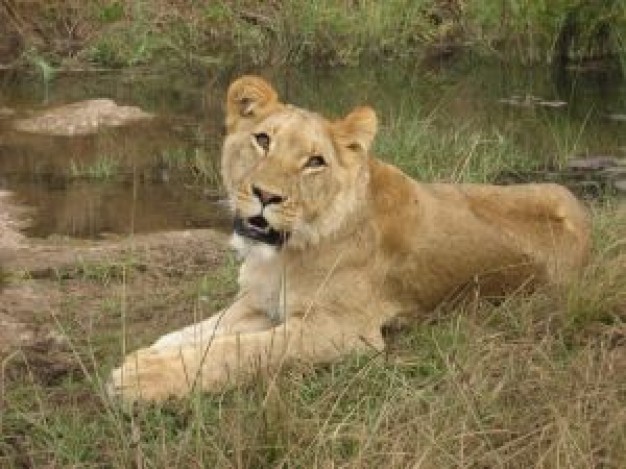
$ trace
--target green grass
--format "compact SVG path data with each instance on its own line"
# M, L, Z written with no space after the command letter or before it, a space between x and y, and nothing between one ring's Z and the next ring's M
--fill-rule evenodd
M145 265L141 263L132 256L128 256L127 258L111 260L112 261L91 261L80 259L73 264L60 269L55 270L54 277L59 280L70 279L77 279L105 286L111 285L111 283L123 281L128 272L134 269L145 269Z
M0 450L1 467L43 466L70 467L218 467L264 468L287 467L431 468L452 467L623 467L626 463L626 419L626 370L623 358L623 330L626 319L626 246L623 241L626 218L611 201L595 208L594 256L580 283L568 289L510 298L499 305L478 302L451 310L440 310L402 332L393 332L388 338L389 350L380 356L351 356L337 363L313 368L303 365L285 369L271 381L258 377L252 384L218 395L199 394L159 406L141 404L129 413L103 396L100 379L119 358L118 321L86 339L82 328L66 326L64 330L85 372L76 372L55 383L40 382L36 368L18 378L5 379ZM222 267L182 287L187 297L215 309L225 306L234 293L237 264L227 258ZM139 274L122 276L89 266L78 280L101 283L118 300L101 306L105 310L115 307L131 328L133 301L156 305L150 291L134 297L113 294ZM70 288L70 277L63 284Z
M10 27L7 31L21 37L22 49L11 52L26 66L39 67L28 57L39 57L52 66L69 67L91 66L114 68L145 66L164 68L176 67L199 71L226 67L311 61L333 65L350 65L369 60L384 60L403 57L412 61L457 50L470 50L507 60L535 63L570 61L575 63L614 58L623 63L626 56L626 6L618 0L599 2L572 0L545 1L519 0L416 0L341 2L330 0L289 0L274 2L220 0L212 2L201 2L124 0L109 2L90 0L75 9L72 1L46 2L35 0L14 6L12 15L2 18Z
M397 116L380 131L376 141L374 150L377 155L399 167L412 176L422 181L483 182L489 182L502 171L530 169L537 164L538 160L520 150L509 137L501 133L495 128L480 129L474 124L466 124L442 126L431 116L423 116L418 112L413 112L407 116Z
M160 154L158 162L160 166L187 175L197 183L201 183L209 186L213 188L217 188L221 187L221 182L219 166L219 162L215 156L217 151L210 147L196 146L198 147L188 148L177 147L164 149Z
M96 180L107 180L115 178L118 174L120 167L120 161L118 158L107 155L98 157L92 164L85 164L77 162L73 160L70 161L70 176L74 178L84 178Z
M584 62L590 60L605 59L610 56L624 57L623 31L626 26L626 8L623 2L616 0L598 2L571 0L542 1L522 0L489 0L485 1L467 1L463 17L467 26L474 29L473 37L480 47L485 47L492 52L495 50L512 55L526 63L538 63L554 61Z

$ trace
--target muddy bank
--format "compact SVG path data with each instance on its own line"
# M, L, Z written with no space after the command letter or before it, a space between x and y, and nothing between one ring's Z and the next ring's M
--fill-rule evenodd
M24 209L18 207L10 200L12 195L9 191L0 191L0 259L1 261L6 250L6 254L22 245L24 237L19 230L26 227L26 222L24 214Z
M0 355L9 376L26 373L36 380L51 383L71 374L84 372L80 357L73 352L76 346L85 342L92 344L95 356L107 362L118 358L123 340L131 347L142 344L171 329L190 323L197 317L211 314L213 305L199 303L197 292L198 279L209 272L218 270L227 256L226 235L210 230L173 231L129 236L118 236L102 241L89 241L66 238L32 239L23 236L19 230L28 225L27 212L13 204L9 194L0 196L0 266L4 280L0 292Z

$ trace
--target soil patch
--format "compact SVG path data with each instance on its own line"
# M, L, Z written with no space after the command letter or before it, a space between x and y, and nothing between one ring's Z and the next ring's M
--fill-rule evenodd
M194 230L156 233L113 238L102 241L88 241L65 238L38 240L26 238L18 232L25 222L10 217L21 212L4 197L0 199L0 236L0 267L3 273L4 287L0 289L0 354L9 377L26 373L38 381L51 384L70 374L96 369L95 360L114 363L126 348L130 349L147 343L163 333L212 313L210 304L199 304L197 291L198 285L204 274L218 270L226 256L226 235L212 230ZM89 357L84 356L85 349L89 351Z

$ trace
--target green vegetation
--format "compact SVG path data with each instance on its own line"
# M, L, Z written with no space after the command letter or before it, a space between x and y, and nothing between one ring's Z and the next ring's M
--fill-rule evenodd
M200 147L186 148L176 147L165 149L161 151L158 163L160 167L179 172L182 174L189 175L194 181L202 183L214 188L220 187L221 183L219 167L219 163L208 148Z
M89 0L78 5L76 0L9 2L0 2L0 21L9 26L4 34L7 47L0 49L0 61L31 64L27 57L38 56L42 62L71 68L89 66L118 68L139 66L184 67L200 70L217 66L313 61L331 64L354 64L367 59L409 58L413 60L432 56L446 55L458 49L476 50L488 55L530 63L543 62L584 62L615 57L622 61L626 55L626 6L622 1L564 0L551 1L517 0L406 0L342 2L331 0L289 0L273 2L221 0L211 1L120 0L116 1Z
M492 51L506 52L528 63L559 61L560 62L582 62L592 60L601 60L613 55L624 57L626 50L624 31L626 30L626 6L621 0L610 0L598 2L593 0L566 0L544 1L522 0L488 0L486 1L466 1L464 11L467 24L476 29L473 36L479 38L479 44Z
M55 68L49 63L33 49L30 49L25 52L23 56L28 66L35 69L40 77L43 88L44 101L48 101L49 88L50 82L54 79L56 72Z
M138 263L131 257L124 259L118 261L104 262L90 262L81 260L73 265L56 271L55 276L60 280L66 279L79 278L84 281L87 281L107 286L113 283L122 281L129 270L135 269L139 269L143 266Z
M513 144L511 139L501 134L495 129L479 130L476 125L469 125L447 128L436 123L433 116L423 118L415 112L408 116L401 116L394 119L379 135L376 142L375 153L396 165L417 179L425 181L476 182L493 181L495 176L506 170L522 170L531 168L539 162L531 156L524 153Z
M106 155L97 158L93 163L89 165L78 163L73 160L70 160L70 176L76 178L85 178L97 180L108 180L117 176L120 165L120 159Z

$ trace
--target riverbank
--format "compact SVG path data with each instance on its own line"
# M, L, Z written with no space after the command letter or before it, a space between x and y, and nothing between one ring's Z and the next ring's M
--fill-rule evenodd
M39 71L45 79L50 79L56 70L97 69L144 67L163 70L173 68L201 71L234 66L243 67L310 61L327 65L354 65L364 61L408 58L412 61L444 58L463 51L510 61L593 67L599 63L622 67L626 64L626 5L616 0L601 3L583 0L566 0L558 2L531 2L459 0L412 0L374 1L289 0L278 2L243 1L187 2L176 0L54 1L32 0L24 2L1 0L0 5L0 23L7 26L0 33L0 65L4 68L28 68Z

